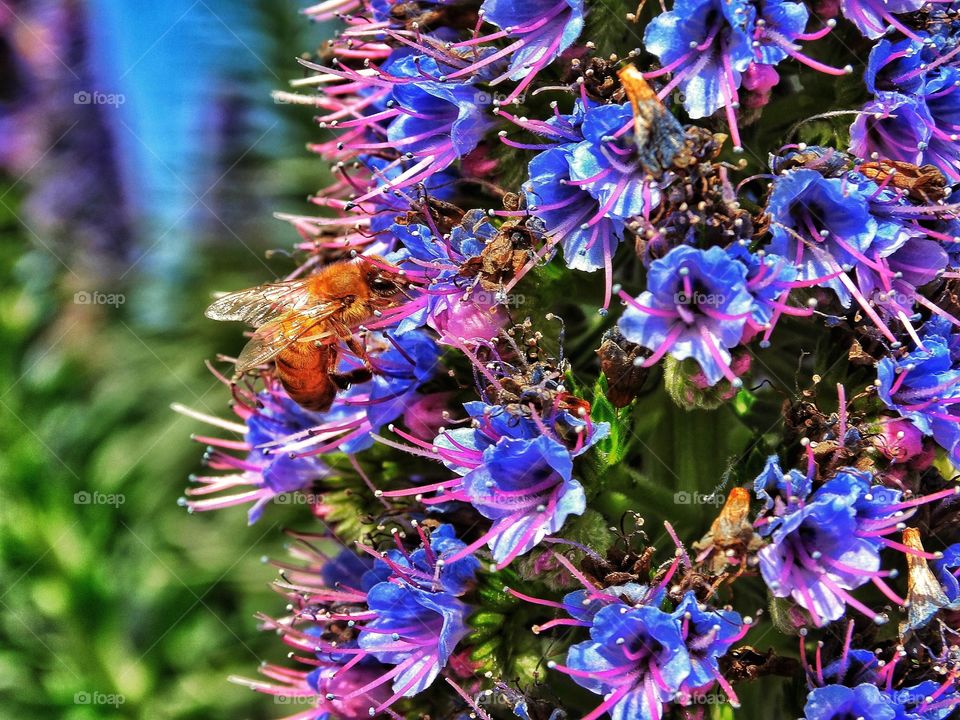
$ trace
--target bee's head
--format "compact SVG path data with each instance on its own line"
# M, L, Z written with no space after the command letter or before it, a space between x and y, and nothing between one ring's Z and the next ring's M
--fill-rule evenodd
M409 284L403 276L383 259L372 255L365 264L366 279L371 292L376 296L382 298L391 298L397 295Z

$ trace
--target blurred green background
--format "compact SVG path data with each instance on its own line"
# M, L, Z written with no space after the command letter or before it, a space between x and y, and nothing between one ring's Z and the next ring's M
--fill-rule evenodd
M289 248L298 238L290 227L271 218L272 211L310 212L303 198L324 185L324 168L304 148L312 133L309 110L274 103L268 93L299 73L295 56L317 47L325 31L304 21L294 0L170 0L159 4L132 0L0 2L0 387L0 718L275 718L293 711L226 681L228 674L255 675L260 660L278 661L286 653L274 635L257 632L254 611L281 611L281 599L268 588L275 574L260 558L281 553L281 525L297 522L297 509L276 508L256 527L246 527L245 507L190 517L177 503L190 472L197 470L203 449L188 438L203 426L169 410L175 401L212 414L227 414L227 393L204 368L204 360L240 348L238 328L209 322L201 314L213 291L255 285L290 269L290 258L265 256L267 248Z

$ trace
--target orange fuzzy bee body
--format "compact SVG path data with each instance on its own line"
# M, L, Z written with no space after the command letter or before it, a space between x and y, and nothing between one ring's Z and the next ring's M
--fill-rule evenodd
M308 410L323 411L329 408L338 389L369 378L371 372L362 346L354 335L358 327L374 318L381 312L399 304L407 283L399 270L377 256L361 256L353 260L334 263L305 278L263 285L228 294L216 300L205 312L210 319L246 322L257 329L236 361L236 377L273 361L277 378L294 401ZM345 342L364 363L364 367L345 373L336 372L340 342Z

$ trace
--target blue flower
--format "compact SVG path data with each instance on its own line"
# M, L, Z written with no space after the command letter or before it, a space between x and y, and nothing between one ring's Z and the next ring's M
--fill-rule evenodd
M892 91L910 94L922 87L925 73L923 71L925 64L921 45L911 38L905 38L895 42L887 39L880 39L870 52L864 77L865 83L869 92Z
M923 6L925 0L841 0L840 7L842 14L859 29L862 34L869 38L879 38L885 34L889 25L896 27L903 27L893 14L911 13Z
M742 74L755 59L752 43L756 10L752 4L741 0L677 0L672 11L657 16L648 25L644 35L644 48L658 57L662 66L671 68L684 96L684 106L692 119L710 116L718 109L733 104Z
M948 600L954 602L960 600L960 582L957 571L960 566L960 543L954 543L942 551L942 557L934 563L934 570Z
M916 164L922 164L925 149L930 143L933 120L927 107L920 98L895 92L879 92L874 100L864 106L850 128L850 152L861 158L878 157Z
M472 555L463 556L453 562L447 562L447 558L459 554L467 545L457 538L453 526L444 524L430 532L429 551L425 544L411 552L396 549L386 552L383 559L378 559L364 577L364 587L371 587L378 582L387 580L392 576L398 577L407 583L425 590L442 591L458 596L463 594L474 580L476 571L480 568L480 561Z
M695 358L712 386L725 376L737 386L740 382L731 371L729 350L740 343L747 321L755 311L755 301L746 286L747 268L719 247L703 250L681 246L672 249L667 255L651 263L647 279L647 290L634 300L621 293L628 306L618 324L625 338L655 351L645 364L651 365L668 352L676 359Z
M436 592L427 591L401 580L377 583L367 594L367 604L374 617L363 625L357 640L359 646L381 662L394 666L393 690L396 694L406 697L415 695L431 685L447 662L456 645L468 632L464 621L469 608L453 595L444 591Z
M859 474L844 473L829 481L804 504L799 503L787 509L772 533L771 544L759 551L761 575L775 597L790 597L808 611L817 626L841 618L851 597L847 591L857 588L877 575L880 566L879 543L870 537L860 537L866 530L874 527L866 523L876 513L871 501L864 500L871 488L865 477Z
M814 170L798 169L775 178L767 207L771 222L771 242L768 248L770 252L788 259L795 265L800 281L816 280L833 289L845 306L850 304L851 293L841 274L863 260L864 255L880 232L880 223L871 213L867 198L876 188L871 184L859 185L847 178L826 178ZM895 222L883 222L884 235L893 233L900 227Z
M509 78L514 81L533 77L574 43L583 30L584 14L583 0L565 0L559 3L554 0L484 0L480 10L486 21L507 32L507 36L516 39L512 45L515 49L510 53Z
M479 210L470 210L451 232L439 237L427 226L420 224L407 225L395 223L390 230L401 246L390 259L427 285L427 289L405 307L397 330L401 334L425 325L433 328L439 333L443 342L481 338L485 340L492 338L507 319L498 299L485 292L476 297L460 272L462 266L482 253L486 245L498 232L485 213Z
M747 267L746 286L755 300L751 318L756 326L765 327L772 323L785 302L786 296L793 289L797 274L795 266L785 258L763 251L752 253L747 249L745 241L740 241L727 250L731 256Z
M558 669L569 674L576 683L606 698L601 707L608 711L612 720L659 720L665 702L672 700L692 672L691 660L684 643L680 621L672 615L650 606L632 607L618 603L599 609L590 628L590 640L571 645L567 655L567 667Z
M591 272L611 265L611 259L623 236L625 223L623 219L600 212L600 204L589 191L577 184L570 184L574 145L567 144L541 152L528 164L529 180L524 186L528 208L543 222L551 241L560 243L567 267Z
M884 694L894 706L897 713L896 720L945 720L953 714L960 702L960 693L955 688L951 690L943 690L940 684L931 680L926 680L913 686L892 690L885 690Z
M473 150L492 126L492 120L478 101L478 90L471 85L420 79L414 82L397 84L393 89L392 98L394 105L400 112L387 128L388 146L422 159L431 158L431 172L445 170L452 162ZM408 77L439 76L442 71L431 58L407 56L404 60Z
M699 603L693 591L688 591L678 605L673 614L681 623L684 643L690 656L691 671L684 683L685 689L689 691L702 689L714 683L721 675L718 661L734 643L743 637L746 627L739 613L731 611L713 609Z
M830 685L812 690L809 694L804 709L804 719L809 720L846 720L850 718L870 718L870 720L895 720L897 714L893 704L886 696L882 695L876 686L869 684L862 684L853 688L837 685Z
M793 468L784 475L777 456L769 456L764 469L754 482L754 491L758 498L764 502L764 506L767 511L773 510L776 515L782 515L788 510L792 510L808 496L812 488L811 479ZM773 522L760 529L761 534L769 534L777 526Z
M245 492L184 501L190 510L208 510L246 502L254 502L248 513L249 522L254 524L260 518L266 505L279 495L307 488L332 473L322 457L333 452L354 453L368 449L374 442L371 434L400 417L420 397L419 388L436 373L440 352L438 344L423 331L370 333L367 342L370 360L377 372L370 380L355 384L337 395L330 408L320 413L305 410L292 401L279 386L271 386L257 394L257 407L250 408L238 403L234 409L246 417L248 455L242 458L226 453L217 446L220 440L205 438L213 447L207 457L211 466L221 470L235 470L235 475L192 478L208 487L187 489L186 495L207 495L219 489L249 486ZM338 367L342 373L360 368L360 360L344 355ZM235 448L229 443L222 448Z
M960 367L954 354L956 336L949 333L949 323L944 322L928 322L922 337L924 347L916 349L899 359L884 358L877 364L878 396L887 406L909 420L925 435L930 436L947 451L954 463L960 462L960 417L957 398L960 398Z
M810 13L806 6L798 2L789 2L782 0L766 0L758 4L758 18L756 24L756 36L760 46L755 48L757 62L766 65L775 65L792 55L801 61L812 62L805 56L801 56L796 49L796 41L804 34Z
M502 565L539 544L543 538L560 530L570 515L580 515L586 510L586 496L580 483L572 478L572 459L568 450L552 438L541 436L532 440L504 438L484 451L482 465L463 478L463 491L472 505L484 516L494 521L489 544L495 560Z
M660 203L660 193L638 166L636 146L630 133L621 135L623 139L617 139L616 134L633 125L633 111L629 102L621 105L604 105L586 109L581 129L584 139L573 147L569 158L570 178L597 199L604 214L623 220L648 213Z

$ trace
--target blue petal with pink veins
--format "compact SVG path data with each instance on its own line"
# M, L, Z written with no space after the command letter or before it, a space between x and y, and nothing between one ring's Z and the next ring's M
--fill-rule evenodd
M503 30L528 26L542 19L549 13L553 15L545 25L528 33L511 33L510 38L528 38L527 42L510 56L510 79L516 81L525 78L530 72L529 65L550 63L574 43L583 30L584 18L583 0L504 0L484 0L480 10L485 20Z
M854 688L837 685L816 688L809 693L804 709L804 720L834 720L838 718L869 718L873 720L895 720L897 715L894 704L882 695L876 686L869 684L862 684Z
M867 199L870 188L860 189L856 184L837 178L825 178L815 170L799 169L775 179L767 207L771 220L771 241L767 250L794 262L800 280L819 280L836 274L839 268L855 267L859 261L857 255L866 252L878 234L878 222L871 214ZM852 296L838 277L822 281L823 285L832 288L845 307L849 305ZM826 238L820 235L821 231L827 233Z
M755 59L752 42L756 8L743 0L677 0L672 11L657 16L648 25L644 35L645 49L657 56L664 67L678 61L682 63L673 74L689 73L679 86L684 96L683 104L691 118L696 119L709 116L725 105L734 90L720 90L730 85L735 89L740 87L741 75ZM716 35L706 49L691 51L691 43L703 44L712 33ZM725 77L724 56L729 61L730 77ZM685 55L690 55L686 61L680 61Z
M364 625L358 637L358 645L383 663L399 665L421 651L426 652L425 656L395 677L392 685L396 692L421 675L414 684L402 694L407 697L415 695L430 686L446 663L459 641L466 635L465 618L468 607L447 592L429 592L400 581L378 583L368 593L368 608L378 616ZM393 628L405 630L396 641L391 633Z
M566 264L569 268L591 272L605 267L605 252L612 256L623 235L625 224L621 218L604 214L592 227L581 227L597 216L600 206L597 200L587 191L577 186L560 182L570 179L574 145L567 144L543 151L529 163L529 181L524 185L528 206L535 208L534 212L543 221L548 233L559 238Z

